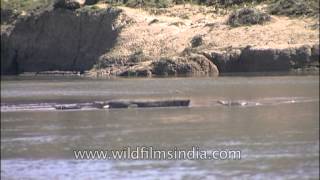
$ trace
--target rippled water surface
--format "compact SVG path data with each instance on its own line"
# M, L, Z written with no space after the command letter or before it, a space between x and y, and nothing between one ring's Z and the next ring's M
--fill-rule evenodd
M302 179L319 178L319 76L273 76L271 77L242 77L131 79L94 80L74 78L38 78L34 80L26 78L6 78L1 81L1 179L215 179L230 179L234 178L251 179ZM240 149L242 154L241 160L74 160L73 149L118 149L128 146L155 146L160 149L187 148L197 146L207 150L228 149ZM170 108L95 109L88 109L61 111L53 109L54 104L89 103L95 101L119 100L118 99L140 100L155 99L191 99L190 107ZM222 106L217 100L232 101L249 101L249 106Z

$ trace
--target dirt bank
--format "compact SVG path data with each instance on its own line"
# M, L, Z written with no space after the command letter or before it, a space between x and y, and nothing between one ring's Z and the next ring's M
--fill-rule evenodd
M114 48L99 61L108 62L114 58L121 59L123 63L130 61L130 57L138 51L147 58L140 58L143 61L158 59L163 56L169 57L190 55L190 53L204 55L214 63L222 73L227 72L245 72L268 71L288 71L298 68L312 67L317 70L319 66L319 45L319 37L318 30L311 27L317 23L317 19L309 18L291 18L280 16L271 16L271 21L261 25L244 26L233 28L226 24L229 12L225 11L221 12L217 12L214 8L192 5L187 5L186 7L178 6L163 10L152 10L146 11L139 9L134 9L121 7L128 16L134 20L133 24L123 29ZM201 44L196 47L192 47L192 39L197 36L201 36ZM261 5L256 8L264 11L265 6Z
M98 10L96 11L83 9L78 11L73 11L65 9L60 9L45 11L38 14L30 14L22 16L14 23L13 27L5 29L1 28L1 70L2 74L28 72L34 72L55 70L66 71L83 71L91 69L99 57L113 47L116 41L118 34L123 26L118 20L122 20L120 16L121 10L113 8L108 8L102 11Z
M34 72L55 70L66 71L81 71L90 76L108 76L112 75L133 76L172 75L188 74L215 75L226 72L289 71L297 69L311 69L315 71L319 71L319 36L317 24L318 18L300 17L290 18L282 16L274 16L266 23L248 26L232 27L226 23L230 12L226 9L218 9L195 5L177 5L173 7L164 9L145 9L123 7L111 8L106 4L102 3L94 6L88 6L74 11L61 9L49 11L34 15L29 15L21 19L9 30L1 28L1 42L4 46L1 50L1 56L2 74L28 72ZM264 13L266 6L261 4L255 8Z

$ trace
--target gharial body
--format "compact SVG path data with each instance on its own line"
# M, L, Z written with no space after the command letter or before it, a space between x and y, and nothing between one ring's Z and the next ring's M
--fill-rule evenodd
M253 105L251 106L260 105L262 104L256 102L240 101L223 100L218 100L217 103L225 106L246 106Z

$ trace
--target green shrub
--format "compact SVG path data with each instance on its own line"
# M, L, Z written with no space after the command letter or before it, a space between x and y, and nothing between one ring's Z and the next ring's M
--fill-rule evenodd
M236 10L230 14L229 19L228 17L227 24L228 24L235 27L237 26L246 25L262 24L265 22L270 20L271 18L268 14L261 12L255 9L249 8L241 8L243 9Z

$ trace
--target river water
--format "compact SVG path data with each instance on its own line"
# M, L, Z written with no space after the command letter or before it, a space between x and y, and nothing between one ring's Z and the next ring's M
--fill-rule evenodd
M40 78L16 77L2 78L1 86L1 179L238 179L319 179L319 76L265 76L263 77L235 77L201 78L105 79L98 80L77 78L38 77ZM186 148L196 146L207 151L231 149L241 150L241 160L76 160L72 150L83 149L119 149L129 146L151 146L159 149ZM96 101L108 101L117 99L142 100L151 99L191 99L190 107L168 108L95 109L68 110L66 111L56 110L51 106L58 103L86 103ZM241 100L251 102L249 106L222 106L217 100L234 101Z

